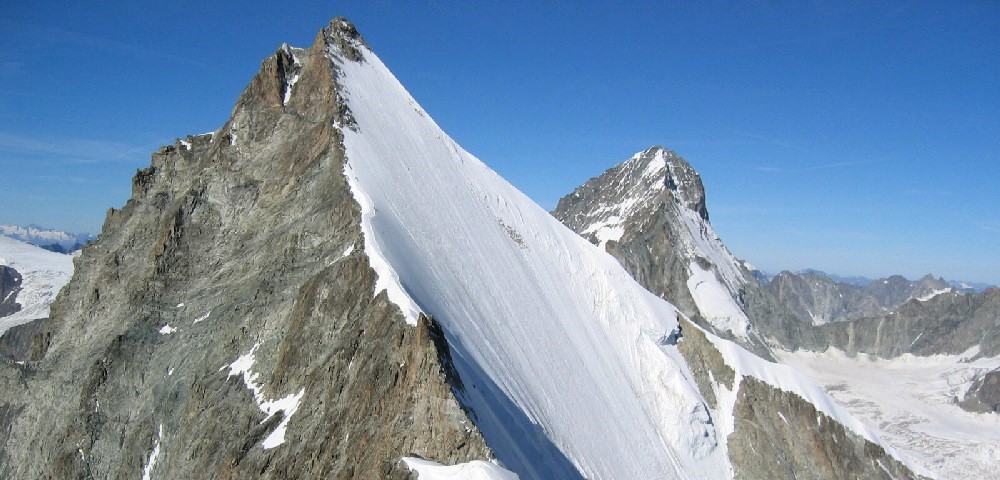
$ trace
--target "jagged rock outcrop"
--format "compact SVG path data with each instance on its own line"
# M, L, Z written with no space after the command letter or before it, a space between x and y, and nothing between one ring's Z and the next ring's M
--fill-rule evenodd
M361 40L353 26L339 18L323 30L309 49L281 48L267 59L238 100L231 119L214 134L188 137L153 154L151 165L135 174L131 198L123 209L109 211L100 239L86 247L77 261L77 273L56 299L34 355L40 361L0 366L0 478L138 478L149 472L157 478L410 478L399 457L413 454L447 463L490 457L490 452L454 396L446 347L434 322L422 318L415 327L406 324L399 310L383 292L374 296L376 276L361 246L360 210L347 185L340 127L349 125L350 115L337 90L338 65L329 58L357 56L350 46Z
M17 312L21 309L21 305L17 303L17 294L20 289L22 281L22 276L13 268L4 265L0 265L0 317L7 316Z

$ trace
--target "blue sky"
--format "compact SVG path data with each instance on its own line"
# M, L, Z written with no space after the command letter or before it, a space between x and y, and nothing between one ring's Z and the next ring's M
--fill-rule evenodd
M125 204L134 170L148 164L151 151L177 137L214 130L224 123L239 93L265 58L283 42L306 47L329 18L345 14L421 104L456 140L548 209L576 186L652 144L676 150L703 174L712 222L731 251L768 271L813 267L841 274L921 276L927 274L1000 284L1000 4L996 2L629 2L628 7L599 2L323 2L235 8L231 2L172 2L105 2L101 5L8 3L0 24L0 224L34 223L76 231L98 231L107 209Z

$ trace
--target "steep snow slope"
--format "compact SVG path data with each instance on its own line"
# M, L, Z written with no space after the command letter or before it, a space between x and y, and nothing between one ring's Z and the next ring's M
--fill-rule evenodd
M1000 357L972 359L978 349L973 349L961 355L938 355L923 357L907 354L891 359L882 359L862 354L852 357L832 348L825 352L777 352L780 360L801 370L827 389L834 398L871 427L882 432L884 438L904 451L921 465L945 478L989 478L996 474L995 467L1000 461L1000 416L994 414L965 412L955 403L968 389L974 378L1000 366ZM901 388L885 388L896 384Z
M678 324L676 308L641 288L621 267L616 260L565 227L449 138L424 112L372 52L359 43L364 61L344 61L333 46L330 57L338 67L338 81L356 124L342 126L347 163L344 169L363 214L364 248L380 276L376 291L386 290L412 321L420 310L438 318L446 332L462 382L459 392L491 447L505 466L527 478L723 478L731 476L722 433L711 417L675 344ZM814 387L794 383L780 387L810 393ZM766 371L766 361L754 367Z
M27 243L0 235L0 265L6 265L18 271L23 277L20 291L17 295L17 303L22 305L21 310L9 316L0 318L0 334L12 327L40 318L46 318L49 313L49 307L58 292L69 280L73 272L72 256L51 252Z
M344 129L348 177L365 216L366 252L380 268L380 281L397 276L387 287L391 297L412 317L416 309L432 314L442 323L454 348L462 381L478 386L464 391L475 411L486 415L495 410L499 394L511 399L527 418L529 424L512 425L503 419L479 418L479 425L499 457L520 473L546 467L538 455L565 456L589 478L633 478L674 476L689 471L691 477L718 478L725 470L716 435L698 391L686 380L675 347L661 345L677 328L676 310L636 285L613 259L589 245L447 137L370 51L365 51L365 63L341 62L344 93L357 123L357 132ZM517 430L538 424L555 445L554 451L537 432ZM571 470L537 472L541 475L570 476ZM499 391L481 390L477 383L495 384ZM413 106L399 111L397 105Z

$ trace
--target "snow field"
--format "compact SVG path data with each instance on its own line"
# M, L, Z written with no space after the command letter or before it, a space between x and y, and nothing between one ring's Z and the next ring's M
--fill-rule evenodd
M50 305L60 290L71 278L73 271L73 256L48 251L30 244L6 237L0 235L0 265L5 265L15 269L22 275L21 291L17 295L17 301L22 307L20 311L6 317L0 318L0 335L12 327L26 323L36 319L48 317Z

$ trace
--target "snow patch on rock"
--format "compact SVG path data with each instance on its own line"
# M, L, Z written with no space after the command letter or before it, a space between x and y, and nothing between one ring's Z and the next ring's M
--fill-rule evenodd
M289 423L293 415L297 410L301 399L304 395L304 388L293 394L274 400L269 400L264 397L262 390L263 385L257 382L259 375L251 370L255 360L255 354L261 343L256 343L250 352L239 357L233 362L220 368L220 372L229 367L228 376L241 375L245 386L253 392L253 396L260 410L267 415L261 423L265 422L279 412L283 412L283 417L279 424L271 434L262 441L262 449L271 449L284 443L284 437Z

